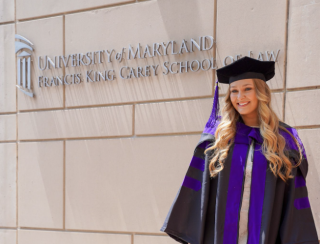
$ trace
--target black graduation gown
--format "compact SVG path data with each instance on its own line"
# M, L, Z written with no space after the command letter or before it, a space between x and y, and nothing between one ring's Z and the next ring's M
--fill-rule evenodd
M304 149L303 150L303 160L300 166L293 168L292 173L295 177L284 183L279 177L275 177L269 168L269 163L261 152L262 139L259 128L246 126L242 121L238 121L235 141L230 148L224 169L214 178L210 178L208 166L210 154L204 154L204 149L214 142L215 127L210 131L204 131L196 147L190 164L181 186L173 202L162 227L160 230L166 233L180 243L203 244L238 244L238 238L239 220L245 173L245 169L250 142L254 139L254 155L251 184L250 201L248 220L248 244L319 244L314 221L308 198L308 193L306 185L306 178L308 170L308 164ZM289 134L280 131L285 138L290 155L290 160L294 165L299 154L296 146ZM298 140L303 147L296 130L285 123L281 122Z

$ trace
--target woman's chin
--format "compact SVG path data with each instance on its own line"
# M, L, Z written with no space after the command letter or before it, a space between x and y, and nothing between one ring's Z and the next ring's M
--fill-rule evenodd
M239 114L243 116L244 115L248 115L252 113L253 113L253 111L245 109L240 109L238 110Z

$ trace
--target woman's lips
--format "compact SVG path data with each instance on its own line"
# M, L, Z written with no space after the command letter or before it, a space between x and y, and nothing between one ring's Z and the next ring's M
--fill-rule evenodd
M238 103L239 108L240 107L245 107L246 106L251 102L247 101L249 102L244 102Z

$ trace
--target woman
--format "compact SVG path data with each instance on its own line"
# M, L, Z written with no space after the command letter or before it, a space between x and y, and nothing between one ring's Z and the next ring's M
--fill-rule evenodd
M304 243L313 244L319 243L306 188L306 179L308 168L308 164L304 148L295 129L280 121L270 106L271 100L271 93L266 81L271 79L274 75L275 63L271 61L259 61L246 56L231 64L217 70L218 82L229 84L222 113L222 117L218 115L218 87L216 87L212 112L195 150L189 167L181 187L171 207L161 230L180 243L203 244L300 244Z

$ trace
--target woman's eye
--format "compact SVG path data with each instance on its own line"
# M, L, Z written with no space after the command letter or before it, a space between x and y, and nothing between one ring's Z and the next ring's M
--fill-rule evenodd
M244 90L251 90L251 88L247 88Z
M234 93L238 91L237 90L233 90L230 92Z

